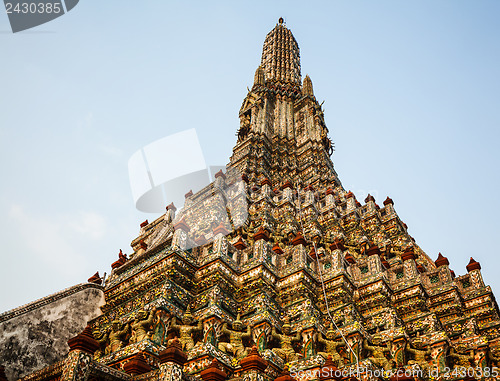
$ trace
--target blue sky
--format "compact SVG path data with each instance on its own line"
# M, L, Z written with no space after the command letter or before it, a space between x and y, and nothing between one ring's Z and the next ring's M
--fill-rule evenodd
M456 275L463 274L471 255L482 264L484 280L500 293L500 282L496 273L500 263L496 241L500 208L497 199L499 179L500 32L498 1L342 1L307 2L277 1L232 2L131 1L109 2L82 0L71 12L54 21L25 32L11 34L6 13L0 12L1 83L0 92L0 226L2 247L0 312L87 280L95 271L108 272L120 249L130 253L130 241L138 235L140 221L156 218L135 210L128 181L127 164L129 157L143 146L167 135L196 127L207 163L226 164L235 141L239 109L259 63L264 37L282 16L301 47L302 75L310 74L318 101L324 101L326 122L336 149L332 159L343 184L362 201L369 191L381 203L388 195L395 201L395 208L417 242L434 260L440 251L449 258Z

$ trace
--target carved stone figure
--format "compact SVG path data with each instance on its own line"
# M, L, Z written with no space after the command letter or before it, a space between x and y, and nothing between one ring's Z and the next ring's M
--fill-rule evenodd
M488 359L490 360L492 368L493 367L500 367L500 346L498 343L496 347L497 348L492 348L492 349L488 351Z
M190 307L188 306L182 320L182 324L177 324L177 321L175 317L172 319L172 323L171 328L179 330L179 334L180 336L179 340L181 344L183 352L187 352L193 348L195 344L192 335L195 331L196 332L202 331L203 325L201 318L198 322L197 326L193 326L192 324L194 320L190 310Z
M132 331L132 335L130 339L130 343L136 343L141 341L147 338L150 338L151 327L154 321L155 317L156 308L148 312L143 310L138 311L137 315L135 319L131 325Z
M248 134L250 130L250 121L251 123L250 115L246 114L248 115L243 115L240 119L240 128L238 131L238 141L245 139Z
M425 370L429 368L429 361L427 360L428 356L430 356L432 352L429 348L429 350L420 350L412 348L408 345L406 349L408 352L414 355L414 359L408 361L409 366L410 365L417 364L420 368Z
M388 370L392 368L394 364L394 360L388 360L385 353L390 353L390 349L388 345L384 346L373 345L373 346L369 345L367 340L365 339L363 343L363 348L370 351L371 355L369 358L372 363L386 370ZM378 340L377 341L373 344L377 344Z
M298 331L296 335L291 334L291 326L288 319L286 318L283 320L285 321L282 327L283 334L277 333L275 327L272 328L271 336L276 339L280 342L280 347L272 350L286 363L298 360L300 354L296 353L293 347L292 342L296 342L301 341L301 335Z
M246 235L246 239L249 244L253 245L254 243L253 236L254 238L255 232L255 225L253 219L247 229L244 225L243 227L243 231Z
M327 133L328 131L324 128L323 128L321 136L321 140L324 147L329 156L330 155L332 154L334 150L333 148L333 144L330 138L328 138Z
M474 351L470 351L469 355L461 354L457 352L454 348L451 348L448 356L454 359L454 366L457 367L463 367L468 368L472 366L474 366Z
M130 331L130 324L122 325L118 319L112 322L111 330L109 333L109 343L106 349L106 354L115 352L124 346L125 342L125 338Z
M98 328L95 328L92 333L94 338L98 341L99 345L99 349L95 352L94 356L95 358L99 358L103 356L105 354L106 348L108 341L110 331L102 331Z
M246 332L243 331L244 327L240 319L240 313L238 313L236 320L232 324L232 329L227 329L227 323L223 324L221 332L229 336L229 342L220 342L218 347L222 352L233 354L231 355L238 359L245 357L249 353L249 348L245 348L243 344L243 338L250 338L252 334L251 326L248 326Z
M334 339L336 332L331 322L326 334L326 340L320 334L317 341L325 345L325 351L317 353L326 359L330 354L333 360L337 367L343 367L344 363L343 359L337 351L337 347L346 345L343 341L335 341Z

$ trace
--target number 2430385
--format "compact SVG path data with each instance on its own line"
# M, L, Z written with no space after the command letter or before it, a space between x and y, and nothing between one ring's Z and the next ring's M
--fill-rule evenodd
M5 3L6 8L6 12L9 14L15 13L20 14L32 14L39 13L37 14L49 13L53 13L57 14L62 12L61 6L61 2L48 3L40 2L36 3L35 1L31 3L15 3L17 4L9 3Z
M483 368L479 367L475 368L469 367L470 368L462 367L458 367L451 369L447 367L444 368L445 378L449 378L450 376L455 377L467 377L465 376L474 377L492 377L497 378L499 374L499 368L495 367L490 367L492 368L487 367Z

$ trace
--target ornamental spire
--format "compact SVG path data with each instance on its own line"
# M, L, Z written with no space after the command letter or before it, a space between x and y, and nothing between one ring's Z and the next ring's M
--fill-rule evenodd
M302 91L304 95L313 96L314 96L312 81L308 75L305 76L303 83L303 89Z
M263 66L259 66L256 71L255 73L254 80L254 85L264 85L265 83L265 78L264 71L262 67Z
M298 44L290 30L284 24L283 18L280 18L278 23L274 29L269 32L265 39L262 55L261 64L264 71L266 80L269 81L288 82L300 85L301 81L300 55Z

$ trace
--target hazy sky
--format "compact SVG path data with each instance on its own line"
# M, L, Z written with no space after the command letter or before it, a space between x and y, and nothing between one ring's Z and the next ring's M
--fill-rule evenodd
M412 236L433 260L440 251L448 257L457 275L463 274L471 255L482 264L484 280L500 293L498 238L500 203L498 199L500 154L498 148L500 117L500 1L342 1L304 2L282 1L223 2L121 1L81 0L77 7L59 19L26 32L12 34L4 11L0 11L0 116L0 227L2 265L0 269L0 313L88 279L96 270L109 273L121 247L127 254L143 220L156 218L135 210L128 181L127 161L140 148L164 136L190 128L196 128L208 164L227 164L238 127L238 110L260 62L263 40L282 16L301 47L302 75L310 74L318 101L324 101L325 116L336 150L332 158L344 187L353 191L361 202L370 191L380 204L389 195Z

